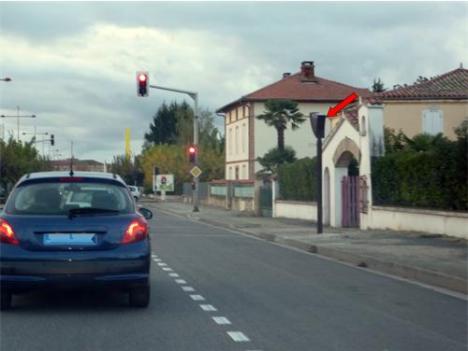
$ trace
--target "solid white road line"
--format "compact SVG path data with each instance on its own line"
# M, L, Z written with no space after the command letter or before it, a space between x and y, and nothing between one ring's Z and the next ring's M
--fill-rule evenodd
M183 286L182 289L183 291L188 292L194 292L195 290L193 287L189 286Z
M178 284L187 284L186 280L181 279L177 279L174 281Z
M218 310L213 306L208 304L207 304L201 304L200 307L203 311L209 312L213 312Z
M231 337L234 342L249 342L250 340L244 333L237 331L228 331L227 334Z
M212 319L219 325L230 325L231 323L226 317L220 316L212 317Z
M173 278L179 277L179 274L178 274L174 272L173 273L169 273L170 278L171 277L175 277Z
M191 295L189 296L193 299L191 300L198 301L203 301L206 299L203 296L199 295Z

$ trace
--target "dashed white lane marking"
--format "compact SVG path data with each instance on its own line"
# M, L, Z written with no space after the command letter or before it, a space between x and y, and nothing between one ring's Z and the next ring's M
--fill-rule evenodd
M189 296L193 299L191 300L198 301L203 301L206 299L203 296L199 295L191 295Z
M152 260L157 263L159 262L163 262L162 261L161 259L156 259L158 258Z
M177 279L174 281L178 284L187 284L186 280L181 279Z
M214 317L211 318L219 325L230 325L231 323L226 317L218 316Z
M244 333L237 331L228 331L227 334L231 337L234 342L249 342L250 340Z
M182 289L183 291L188 292L194 292L195 290L193 287L189 286L183 286Z
M160 262L157 264L161 267L165 267L168 265L166 263Z
M166 267L162 267L162 270L165 271L173 271L172 268Z
M214 306L207 304L201 304L200 307L202 310L208 312L217 311L217 310Z
M175 277L173 278L179 277L179 274L175 273L169 273L170 278L171 277Z

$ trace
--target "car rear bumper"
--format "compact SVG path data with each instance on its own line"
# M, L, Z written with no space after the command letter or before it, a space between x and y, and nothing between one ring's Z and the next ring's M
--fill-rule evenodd
M103 287L126 287L148 283L150 267L150 258L149 243L140 242L105 251L67 252L35 252L27 251L28 255L24 255L23 249L10 247L7 252L2 248L0 259L0 286L2 290L15 291L20 291L46 287L62 287L69 288L90 286Z

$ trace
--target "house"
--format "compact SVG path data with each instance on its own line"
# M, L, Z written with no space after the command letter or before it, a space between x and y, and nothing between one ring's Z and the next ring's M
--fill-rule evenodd
M263 121L257 120L256 116L261 115L265 110L265 101L273 99L285 99L297 101L299 109L306 117L312 112L327 113L329 107L334 105L353 92L361 96L368 96L370 93L368 89L354 87L316 76L314 61L303 61L300 66L300 71L294 74L284 73L281 79L242 97L218 109L217 113L223 113L225 117L225 131L226 145L225 168L226 179L230 180L239 179L255 179L255 175L261 168L260 164L255 160L276 146L277 142L276 130L272 127L267 126ZM300 128L294 131L287 129L285 135L285 142L295 150L298 158L315 156L315 140L309 122L305 121ZM329 130L330 126L325 129Z
M468 70L461 67L440 75L412 85L402 86L376 95L384 104L384 120L385 126L397 130L402 130L409 138L420 133L436 134L441 133L451 139L455 138L454 128L458 127L464 120L468 119Z
M73 170L78 171L102 172L106 171L105 170L105 166L103 163L93 160L80 160L73 158ZM70 159L65 159L61 160L54 160L50 161L51 166L53 171L66 171L70 170L70 166L71 162Z

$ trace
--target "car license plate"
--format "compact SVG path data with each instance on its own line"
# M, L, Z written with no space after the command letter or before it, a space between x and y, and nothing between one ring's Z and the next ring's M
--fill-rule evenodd
M91 233L54 233L52 234L44 234L43 241L44 245L96 245L96 235Z

